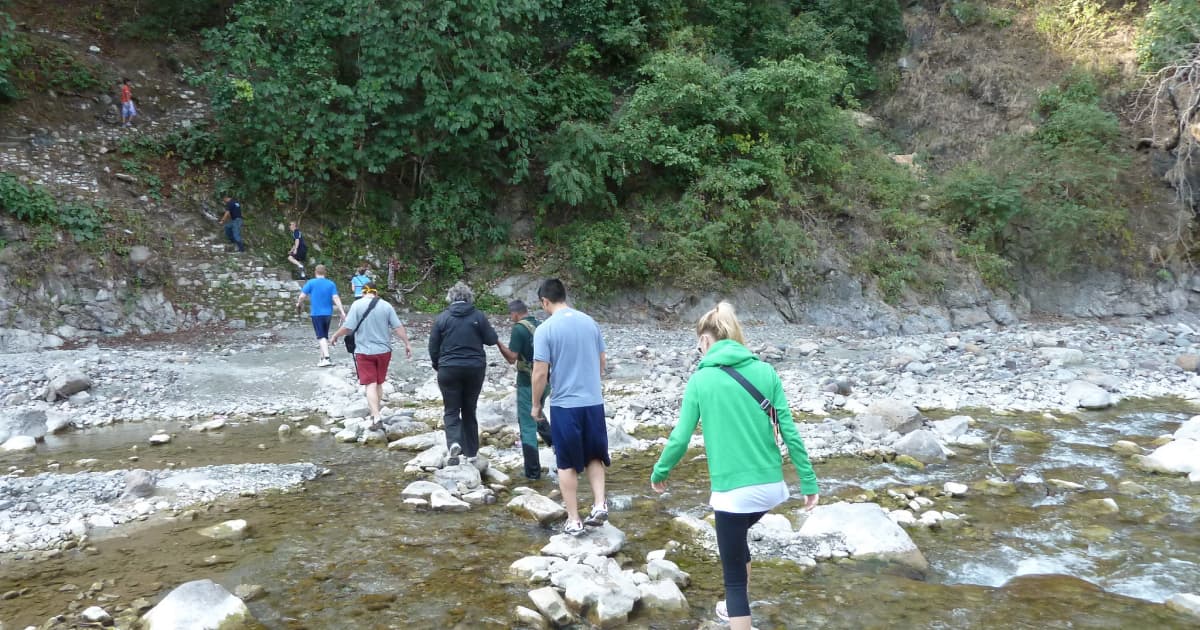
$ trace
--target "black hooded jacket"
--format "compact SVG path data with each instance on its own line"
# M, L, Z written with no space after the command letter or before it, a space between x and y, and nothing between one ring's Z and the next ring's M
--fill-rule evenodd
M483 345L497 345L498 339L497 334L485 315L477 310L473 305L465 302L454 302L436 318L429 339L429 352L433 367L436 371L439 367L463 367L486 368L486 357Z

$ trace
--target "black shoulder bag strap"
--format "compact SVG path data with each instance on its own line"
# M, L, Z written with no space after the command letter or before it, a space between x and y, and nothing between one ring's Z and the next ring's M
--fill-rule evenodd
M730 366L719 366L722 370L740 384L756 401L758 405L766 414L771 422L777 445L780 449L781 455L786 457L787 451L780 432L777 410L771 402L751 383L741 374Z
M360 320L356 325L354 329L351 334L356 334L358 330L365 321L367 317L370 313L375 307L381 298L375 297L371 302L368 307L364 312Z

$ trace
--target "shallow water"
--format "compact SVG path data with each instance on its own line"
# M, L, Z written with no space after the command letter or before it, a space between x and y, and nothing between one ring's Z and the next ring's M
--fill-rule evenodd
M401 473L408 454L297 436L281 442L274 429L283 418L273 418L202 434L181 431L167 447L129 449L152 431L149 425L130 424L52 437L43 452L3 460L34 475L53 459L69 473L76 458L97 457L102 468L188 466L224 463L313 461L333 472L292 493L228 500L186 522L155 519L93 540L94 551L71 551L52 561L0 561L0 592L29 587L27 595L0 603L0 619L18 628L66 611L77 593L59 590L66 582L83 588L110 577L115 585L102 590L118 602L157 597L181 582L208 576L231 589L241 582L264 585L269 594L249 604L254 614L269 628L509 628L515 605L528 605L527 587L506 575L510 562L537 552L552 532L514 517L500 503L459 514L412 512L401 507L400 491L418 476ZM1200 578L1200 491L1184 479L1139 473L1106 446L1121 438L1146 445L1192 412L1176 400L1151 404L1057 420L973 412L989 435L1000 433L1002 445L991 453L995 466L1011 478L1068 480L1088 487L1073 493L1040 483L1020 485L1012 496L990 496L974 490L963 499L939 499L933 508L965 515L966 525L910 531L932 566L924 581L901 569L867 562L838 561L804 572L789 562L756 560L751 583L757 628L891 628L1195 627L1196 623L1158 604L1173 593L1195 591ZM625 566L642 565L646 553L680 537L669 522L679 512L703 515L708 488L703 461L691 460L673 472L671 493L659 499L647 487L652 454L615 456L609 492L631 497L632 507L611 517L629 538L620 558ZM874 491L883 505L897 507L884 490L939 486L951 480L970 484L995 473L986 453L963 450L948 464L918 472L879 461L844 458L816 464L826 501ZM693 575L688 615L635 613L628 627L684 629L712 617L712 603L721 597L719 567L713 556L687 545L672 558ZM250 539L217 544L194 534L200 527L237 517L250 521ZM1035 429L1052 437L1048 445L1006 442L1002 427ZM1081 509L1081 502L1108 497L1118 501L1119 514L1095 516ZM1149 491L1133 498L1116 492L1120 480L1136 481ZM545 480L535 487L546 493L552 486ZM782 508L786 514L800 505L793 501Z

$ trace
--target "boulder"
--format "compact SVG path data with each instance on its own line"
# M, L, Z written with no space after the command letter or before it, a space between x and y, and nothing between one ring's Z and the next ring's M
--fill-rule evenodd
M1144 449L1139 445L1134 442L1126 440L1119 440L1112 445L1110 449L1119 454L1124 455L1141 455L1144 453Z
M47 414L45 410L39 409L16 409L7 410L0 414L0 443L14 436L26 436L36 439L42 439L47 434Z
M432 470L442 467L448 456L448 450L444 444L436 444L420 453L411 459L406 464L406 470Z
M49 402L67 398L76 393L90 389L92 385L91 379L78 368L67 368L60 370L51 370L47 372L48 383L45 391L45 400Z
M965 435L969 427L971 420L970 416L958 415L942 420L932 422L933 429L941 439L948 442L952 442Z
M455 497L448 492L442 491L432 493L429 498L430 506L434 511L441 511L458 512L470 510L470 504Z
M150 496L154 493L156 481L152 473L142 469L129 470L125 475L125 489L123 493L123 497L129 497L142 498Z
M555 588L548 586L528 592L529 597L541 614L550 620L555 627L562 627L568 625L574 620L574 616L569 609L565 600Z
M1047 361L1065 366L1081 364L1085 362L1085 355L1081 350L1073 348L1053 347L1043 347L1038 349L1038 354Z
M639 585L640 601L642 606L652 610L683 611L687 609L688 603L676 582L669 580L661 580Z
M897 562L923 572L928 570L928 562L912 540L902 528L890 519L887 512L875 503L848 504L843 502L824 506L819 506L810 513L798 532L801 536L818 538L824 536L833 535L843 540L849 549L853 558L870 558Z
M144 630L234 630L245 627L253 620L244 602L211 580L204 579L185 583L175 589L141 619Z
M518 514L527 516L537 521L542 525L546 525L562 519L566 516L566 511L561 505L549 498L539 494L533 493L514 497L507 505L508 509Z
M945 462L946 458L943 449L936 436L932 431L922 429L908 433L893 444L893 448L898 454L907 455L925 463Z
M1064 397L1068 405L1085 409L1104 409L1113 406L1113 398L1106 390L1099 386L1084 380L1075 380L1068 384Z
M652 559L647 561L646 572L650 579L655 581L668 580L676 584L681 587L687 587L690 583L690 574L681 570L676 563L665 559Z
M445 488L441 485L436 483L424 480L420 480L411 483L402 490L401 495L407 498L427 498L435 492L444 492Z
M1200 450L1200 440L1188 439L1171 441L1159 447L1151 454L1137 459L1138 468L1151 472L1185 475L1200 472L1200 458L1196 458Z
M395 449L415 451L424 451L440 444L444 445L445 440L443 431L434 431L416 435L412 435L398 439L388 444L388 449Z
M529 628L536 630L550 630L551 626L543 615L538 611L522 606L517 606L514 610L514 617L518 624L518 627Z
M552 536L549 543L540 550L543 555L567 558L589 555L611 556L619 551L625 544L625 534L610 523L606 523L598 527L588 527L584 534L574 536L563 533Z
M558 557L540 556L527 556L512 563L509 568L510 573L527 580L532 580L540 576L548 577L566 561Z
M198 530L199 535L216 540L237 540L245 537L247 533L247 522L242 519L237 519L225 522Z
M1200 619L1200 594L1190 593L1180 593L1174 595L1166 600L1165 604L1169 609L1192 616L1197 619Z
M909 403L890 399L884 399L873 402L866 410L866 415L877 416L883 419L885 425L889 431L896 431L903 434L918 428L921 423L920 413L916 407Z
M465 462L459 465L450 466L434 471L434 482L440 484L452 493L461 493L480 486L482 482L480 473L477 467Z
M213 418L213 419L197 424L191 427L191 430L195 432L208 432L223 429L226 425L226 418Z
M163 445L171 442L172 438L169 434L163 433L158 433L153 435L148 438L148 442L152 445Z
M72 423L71 417L67 414L59 411L51 410L45 411L45 429L48 434L53 434L58 433L70 427ZM73 396L86 395L86 392L82 392Z
M23 452L36 450L37 446L36 441L33 437L21 435L16 435L9 438L0 445L0 452Z
M966 495L969 489L966 484L955 482L946 482L943 486L943 492L948 495L955 497L961 497Z
M86 623L93 624L100 626L110 625L112 618L110 614L102 608L98 606L91 606L80 613L80 619Z
M1179 428L1174 432L1173 437L1177 440L1189 439L1200 440L1200 416L1194 416L1187 421L1181 424Z
M564 590L564 598L570 608L581 615L585 615L592 624L601 628L614 628L624 626L628 621L628 616L641 596L641 592L631 579L620 573L601 572L586 564L569 564L552 576L552 584Z

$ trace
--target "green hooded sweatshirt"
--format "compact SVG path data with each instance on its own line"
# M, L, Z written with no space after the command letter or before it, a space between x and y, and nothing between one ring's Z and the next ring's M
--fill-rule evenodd
M771 401L777 410L780 430L799 478L802 495L818 494L817 480L801 437L794 424L780 380L773 367L761 361L743 345L733 340L723 340L712 345L687 383L678 422L652 472L651 482L662 482L687 451L690 438L703 415L702 427L712 491L723 492L746 486L783 481L782 457L776 444L771 420L741 384L719 367L732 366Z

